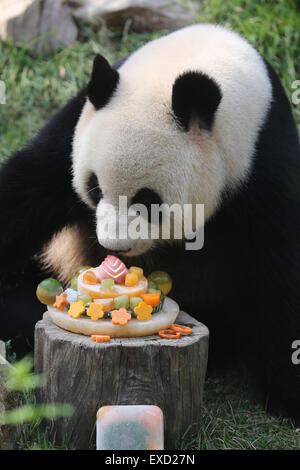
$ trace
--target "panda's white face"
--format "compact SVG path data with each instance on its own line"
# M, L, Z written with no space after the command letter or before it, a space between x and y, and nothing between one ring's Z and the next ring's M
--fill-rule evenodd
M102 194L102 198L97 206L96 214L98 224L101 224L101 213L108 203L118 208L119 196L126 196L129 204L133 201L144 203L138 196L139 192L146 188L157 194L163 203L171 205L175 203L181 206L206 201L205 209L207 218L215 211L224 181L224 168L216 146L207 131L194 135L180 131L170 112L163 108L161 118L154 122L147 115L133 116L125 112L116 121L117 110L111 108L95 112L88 125L82 131L82 138L75 145L77 152L74 162L74 183L85 203L94 206L89 194L88 179L91 174L96 174ZM98 232L99 242L107 248L125 251L131 247L130 254L137 255L152 247L153 240L120 241L102 240ZM89 112L90 104L87 104L85 112Z
M150 195L157 195L165 204L205 204L205 220L212 216L219 204L225 187L233 189L246 178L250 168L257 135L266 115L271 98L271 88L265 67L259 55L244 39L225 29L209 25L197 25L179 31L152 42L142 48L130 57L119 70L120 77L115 91L105 106L97 110L91 102L87 101L76 129L73 147L73 159L74 187L84 201L93 207L88 184L92 174L103 194L96 208L97 231L99 242L107 249L121 251L133 256L147 251L159 241L139 239L103 238L101 228L103 220L103 209L107 210L107 203L118 208L119 196L126 196L129 204L133 201L140 202L139 197L146 188ZM211 112L209 100L204 96L203 101L204 111L193 103L194 96L189 89L198 77L185 77L174 92L174 85L179 76L190 71L200 72L214 80L221 92L222 98ZM207 85L200 76L199 81L200 92L195 91L195 100L201 99L201 87ZM186 117L186 103L190 104L190 116ZM189 120L187 125L179 126L179 120ZM203 94L208 93L205 87Z

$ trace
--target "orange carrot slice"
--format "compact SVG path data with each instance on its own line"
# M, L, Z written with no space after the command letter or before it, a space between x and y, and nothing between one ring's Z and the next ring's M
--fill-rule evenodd
M56 296L56 301L53 305L53 307L58 309L62 311L64 311L65 306L69 304L68 300L67 299L67 294L65 293L63 293L58 296Z
M141 297L144 301L146 303L154 307L159 305L160 301L160 293L156 293L156 292L154 293L150 293L142 294Z
M112 319L112 323L115 325L119 325L123 326L127 324L131 319L131 314L127 312L128 311L124 308L122 308L118 310L113 310L111 314Z
M190 334L192 333L192 329L191 328L184 325L173 324L170 326L170 330L171 329L178 332L186 334Z
M102 335L92 335L91 337L92 341L94 341L98 343L106 342L110 342L110 336Z
M158 334L161 338L168 339L179 339L181 335L180 332L177 332L171 329L167 329L165 330L160 330L158 333Z

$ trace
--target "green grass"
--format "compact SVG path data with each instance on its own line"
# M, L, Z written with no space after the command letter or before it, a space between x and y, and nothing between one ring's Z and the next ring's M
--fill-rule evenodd
M125 30L122 35L119 31L109 32L103 28L98 35L88 28L84 28L81 39L84 42L77 42L71 47L63 50L52 56L38 57L31 54L25 46L17 47L10 42L6 43L0 42L0 79L6 83L6 105L0 105L0 132L1 138L0 161L2 161L27 142L36 132L50 115L86 84L90 76L93 59L97 51L106 56L112 63L158 35L156 34L140 34L128 35Z
M104 28L97 32L83 25L81 29L81 37L72 47L65 49L52 56L36 57L24 46L17 47L10 43L0 42L0 79L5 81L7 89L7 105L0 105L0 134L1 138L0 161L8 157L23 145L41 126L46 119L82 87L88 80L94 55L98 52L102 53L112 62L132 51L159 34L136 34L130 30L130 21L122 31L109 31ZM288 421L270 417L258 403L252 390L242 373L230 372L209 378L206 384L203 423L199 432L187 432L182 444L183 448L194 449L300 449L300 436L291 427ZM291 83L300 77L300 9L296 7L296 0L267 0L263 1L247 0L208 0L202 2L202 12L199 21L216 22L226 25L246 36L271 63L279 74L290 99L292 92ZM53 448L47 433L40 423L24 426L22 440L19 444L19 448ZM300 130L300 106L293 105L293 111ZM25 403L32 402L33 396L24 396Z
M228 449L251 450L293 450L300 449L300 434L291 427L289 420L276 418L267 413L259 401L253 385L247 376L245 371L239 369L235 371L229 370L227 372L215 374L207 378L205 386L203 420L200 430L191 429L187 431L181 445L181 449L206 450L223 450Z
M42 419L36 419L31 422L26 423L19 425L19 429L18 442L15 442L15 450L60 450L59 448L54 446L49 435L48 429ZM36 406L36 401L35 396L33 390L23 391L21 394L21 405L31 405Z
M231 0L228 2L221 0L212 0L204 2L203 15L198 19L201 21L216 22L227 26L240 33L246 37L273 66L279 75L290 99L294 90L291 87L292 82L300 78L300 5L298 0L266 0L262 1L248 0ZM300 106L292 105L294 114L300 132Z

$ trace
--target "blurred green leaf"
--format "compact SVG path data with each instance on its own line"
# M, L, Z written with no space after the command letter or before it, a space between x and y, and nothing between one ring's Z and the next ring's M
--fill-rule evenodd
M33 360L31 356L27 356L20 361L15 363L13 368L10 369L8 378L5 385L7 389L11 391L14 390L18 391L25 390L34 389L38 387L43 386L45 383L44 377L41 375L35 375L31 373L33 365Z
M4 412L0 414L0 424L12 425L16 425L21 424L27 422L32 422L46 418L47 419L54 419L60 417L69 417L73 415L74 411L74 407L69 404L44 404L35 406L27 404L19 407L15 409Z

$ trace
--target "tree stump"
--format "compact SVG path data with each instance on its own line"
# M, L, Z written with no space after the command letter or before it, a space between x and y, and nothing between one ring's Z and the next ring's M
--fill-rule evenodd
M35 336L35 372L44 374L47 382L37 393L38 401L44 403L71 403L76 410L72 418L60 418L49 423L51 437L55 443L73 449L86 449L95 447L95 431L96 411L103 405L157 405L163 410L165 421L165 445L167 449L176 449L184 433L193 425L199 426L208 353L208 329L186 313L181 312L175 322L190 326L194 332L177 340L162 339L157 335L140 338L112 338L110 343L95 343L89 337L64 331L52 323L47 313L36 325Z

